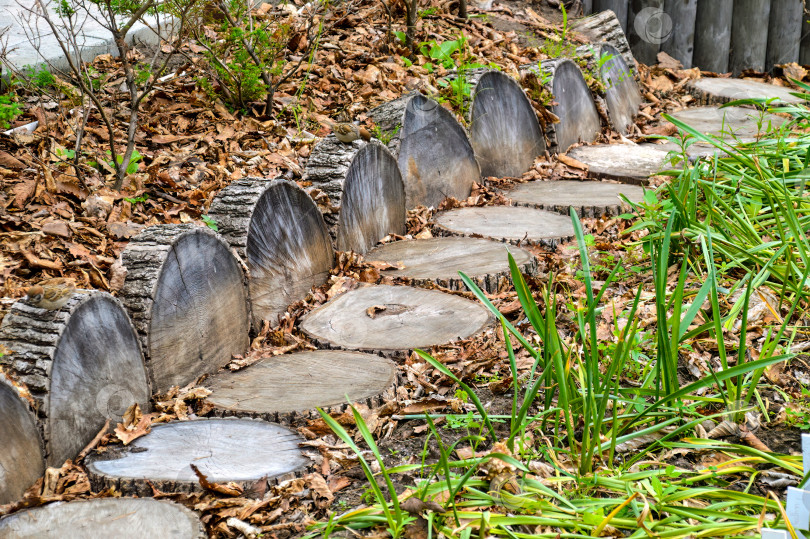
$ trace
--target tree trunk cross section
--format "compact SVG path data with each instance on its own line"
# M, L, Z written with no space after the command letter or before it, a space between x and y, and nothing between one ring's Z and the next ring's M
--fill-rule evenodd
M514 204L552 211L567 215L572 206L580 217L600 217L604 215L616 216L630 208L619 196L624 195L632 202L643 202L643 190L640 186L621 184L587 181L559 180L561 181L536 181L524 183L505 193Z
M22 399L15 388L0 378L0 447L0 505L11 503L22 497L25 491L44 473L45 465L42 443L35 417L27 402ZM0 536L3 528L0 520Z
M458 236L486 237L505 242L516 243L527 242L555 247L559 244L570 240L574 235L573 226L569 217L533 208L505 206L488 206L484 207L466 207L438 213L434 218L436 232L443 235Z

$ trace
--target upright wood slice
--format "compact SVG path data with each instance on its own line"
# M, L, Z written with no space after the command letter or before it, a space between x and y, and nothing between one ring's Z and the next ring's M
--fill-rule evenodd
M578 147L568 152L568 156L588 165L588 175L595 179L605 179L637 184L644 184L652 176L672 167L667 160L668 152L658 148L651 144L634 145L628 144L598 144Z
M44 473L45 463L42 443L35 416L26 401L21 398L17 390L0 375L0 505L11 503L22 497L25 491ZM2 520L0 520L0 535L2 535Z
M97 499L53 503L45 506L18 512L0 519L0 536L9 539L37 538L60 539L78 539L114 537L118 539L152 539L158 537L177 539L200 539L208 537L200 520L193 511L172 502L147 498L99 498Z
M762 119L763 131L769 123L775 127L782 125L786 120L779 116L767 113L763 115L759 112L752 109L741 107L729 107L706 106L686 109L672 113L671 116L689 125L702 133L713 135L726 139L755 137L759 131L758 122Z
M668 37L672 30L672 21L664 11L664 0L629 0L628 24L626 33L633 56L638 62L648 65L655 65L662 40Z
M664 7L665 12L672 22L672 32L668 39L661 41L661 50L681 62L685 69L691 69L694 49L696 18L698 0L665 0Z
M754 98L777 98L777 103L790 104L804 102L801 98L791 95L792 89L751 80L724 78L701 78L688 84L691 94L697 99L699 104L709 105L714 104L722 104L736 100Z
M207 400L214 405L220 414L253 417L287 423L298 417L318 416L315 408L342 410L347 407L347 397L352 403L361 402L374 406L382 403L381 395L393 388L396 381L397 367L389 360L377 355L337 350L319 350L302 352L266 358L236 373L224 372L209 379L205 386L213 391Z
M0 359L28 388L34 400L45 447L47 465L59 467L67 459L72 459L92 440L107 420L118 420L130 405L137 403L144 409L148 409L150 392L137 335L129 318L120 303L107 292L89 291L76 291L66 305L58 311L39 309L20 301L15 303L0 327L0 344L14 352Z
M603 44L600 49L600 59L609 56L611 58L600 67L600 75L605 88L605 98L607 111L613 128L621 134L627 135L629 131L628 126L633 123L642 101L638 85L629 68L618 50L610 44Z
M248 286L251 304L253 328L260 329L262 320L268 320L275 324L280 316L286 312L288 306L305 298L311 287L324 284L334 263L334 254L328 231L321 214L309 196L295 184L282 180L267 180L259 178L247 178L232 183L215 198L209 212L219 224L221 233L240 256L247 259L248 273Z
M636 63L621 23L614 12L610 10L607 10L572 22L569 29L583 35L592 43L601 42L606 42L614 46L622 55L626 63L634 74L636 73Z
M390 356L401 356L416 348L425 348L469 337L481 331L491 323L491 317L486 308L476 303L447 293L404 286L375 285L359 288L345 293L308 313L302 320L300 328L320 344L326 347L378 352Z
M175 385L186 385L205 373L212 372L229 362L232 355L244 353L249 343L250 320L242 268L224 241L210 229L189 224L181 225L160 225L149 227L133 238L122 254L122 260L128 272L121 296L133 319L144 349L153 389L160 393Z
M644 188L633 185L588 181L578 181L563 180L559 181L534 181L521 184L506 193L514 204L548 210L568 215L569 209L573 207L580 217L599 217L603 215L617 215L629 209L627 204L619 197L622 195L632 202L639 202L643 201Z
M545 151L545 140L534 110L523 91L514 79L499 71L489 71L480 77L476 85L471 110L471 123L470 138L483 176L518 177L531 168L536 157Z
M379 261L398 266L397 269L389 269L381 271L382 276L406 278L411 280L413 284L420 285L435 283L446 288L466 291L466 287L459 276L459 272L463 271L482 289L491 293L497 293L502 286L509 283L510 272L507 253L511 253L522 272L531 275L535 273L537 268L537 261L531 253L523 249L487 239L463 237L440 237L427 239L406 240L383 244L367 254L366 260Z
M560 243L570 240L574 235L573 227L570 218L554 213L532 208L507 206L488 206L484 207L464 207L438 213L434 218L435 227L440 234L447 235L485 237L506 242L517 243L525 241L554 247Z
M419 94L410 94L371 110L368 114L383 131L393 134L389 147L396 156L399 168L405 185L406 207L410 209L420 205L437 207L447 196L463 200L470 194L473 182L480 181L480 170L471 145L464 130L452 114L434 101Z
M116 447L100 454L93 454L86 459L88 474L94 487L100 489L114 487L124 493L148 496L153 493L152 485L159 490L169 492L189 492L201 489L198 479L190 465L194 464L209 481L219 483L236 482L248 491L263 492L269 482L291 477L293 473L307 466L309 461L298 448L303 439L287 428L263 421L251 419L222 418L172 422L153 426L151 432L126 446Z

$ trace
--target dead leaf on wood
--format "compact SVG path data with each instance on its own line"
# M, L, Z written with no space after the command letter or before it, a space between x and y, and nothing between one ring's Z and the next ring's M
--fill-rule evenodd
M241 496L244 491L243 487L233 482L230 482L225 484L209 482L207 478L198 468L195 464L190 464L191 468L197 476L200 484L203 489L227 496L233 496L231 497Z
M125 445L127 445L136 439L150 432L152 420L154 414L143 415L138 404L136 403L128 408L123 417L123 423L117 424L114 432L116 437Z

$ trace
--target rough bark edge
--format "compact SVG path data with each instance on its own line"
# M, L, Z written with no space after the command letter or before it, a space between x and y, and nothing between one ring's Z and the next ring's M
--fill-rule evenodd
M606 42L612 45L618 50L625 60L635 78L638 74L637 65L626 36L619 20L613 10L608 10L574 21L570 25L570 30L583 35L590 41L594 43L601 42Z
M598 218L603 216L614 217L631 210L630 206L622 201L614 204L594 205L567 205L540 203L519 202L511 199L511 206L533 208L558 213L564 215L569 215L570 208L574 208L577 214L581 218ZM504 194L509 198L508 193Z
M254 177L247 177L233 182L219 193L213 200L207 214L215 220L219 229L219 233L242 260L246 260L246 250L247 234L256 204L262 195L272 184L273 180Z
M391 134L391 138L386 145L394 157L398 158L401 141L400 134L404 119L405 112L409 101L417 95L422 95L417 91L413 91L398 98L378 106L367 112L367 116L378 126L383 133Z
M552 249L556 249L560 245L568 242L574 239L574 235L543 239L536 241L526 239L514 240L506 238L500 238L492 236L485 236L475 233L466 233L452 230L434 222L431 226L434 236L443 237L464 237L489 239L503 243L506 243L520 247L524 244L535 245L541 245Z

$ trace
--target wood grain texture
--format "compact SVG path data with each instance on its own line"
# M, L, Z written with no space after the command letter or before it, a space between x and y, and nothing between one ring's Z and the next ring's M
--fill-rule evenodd
M453 290L467 290L466 285L461 280L458 273L462 271L467 275L482 289L491 293L497 293L500 289L509 285L510 272L507 253L512 253L518 266L524 274L534 275L537 268L537 261L531 253L521 248L482 238L454 237L441 237L427 239L405 240L384 244L369 252L366 257L366 261L379 261L398 266L398 268L381 271L382 276L409 279L412 284L420 286L431 283Z
M473 149L464 130L453 115L434 101L419 94L410 94L371 110L368 114L382 130L391 133L400 126L388 146L397 157L397 162L405 185L406 205L408 209L421 205L437 207L447 196L463 200L470 194L473 182L480 181L480 169L475 157Z
M618 24L620 24L622 29L626 29L628 10L628 0L593 0L593 10L604 13L611 13L616 20Z
M243 271L224 240L208 228L188 224L184 225L160 225L149 227L133 238L122 254L122 260L128 272L121 294L122 300L131 314L144 348L147 367L155 392L164 392L174 385L184 386L205 373L213 372L228 362L233 354L242 354L248 347L250 323Z
M46 461L49 466L60 466L67 459L72 459L91 441L107 420L117 421L130 405L137 402L144 410L148 410L150 392L143 358L135 329L120 302L105 291L76 291L67 304L57 312L33 307L21 301L14 304L0 327L0 343L14 352L0 359L0 363L7 365L20 381L26 384L36 404L38 423L45 445Z
M513 204L552 211L565 215L569 215L569 208L573 207L580 217L600 217L604 215L614 216L630 209L619 196L624 195L632 202L643 202L643 188L635 185L587 181L559 180L561 181L535 181L523 183L504 194L512 200Z
M26 490L44 473L45 465L43 445L34 414L27 403L19 394L15 388L0 375L0 505L11 503L21 498ZM2 520L0 520L0 535L2 535Z
M697 100L697 104L707 105L722 104L735 100L753 98L777 98L776 103L788 104L804 102L801 98L791 95L792 89L751 80L723 78L712 78L704 77L688 83L687 88L692 96Z
M627 65L617 49L609 44L603 44L600 49L600 58L609 57L611 58L600 67L600 75L605 88L605 99L608 115L614 130L624 135L629 133L628 126L632 125L639 110L642 100L638 85Z
M671 113L671 116L689 125L702 133L718 136L727 140L732 140L736 137L755 137L758 132L758 121L762 117L764 130L769 122L776 128L786 121L785 118L767 113L763 115L752 109L740 107L728 107L722 108L715 106L706 106L690 108Z
M650 177L672 166L667 161L667 151L658 149L653 145L604 144L578 147L568 152L568 156L581 162L589 167L588 172L589 177L596 179L605 179L636 184L645 184Z
M325 347L377 352L390 356L407 356L410 350L442 344L474 335L490 324L492 319L486 308L474 302L442 292L402 286L375 285L363 287L347 292L308 313L302 320L300 327L309 336Z
M698 1L696 18L695 39L695 47L693 55L693 65L703 70L719 73L724 73L728 72L732 30L732 21L734 0L713 0L709 1Z
M635 60L631 51L629 43L623 29L624 22L620 22L615 13L611 11L601 11L601 12L578 20L572 21L570 25L570 30L583 35L590 43L605 42L612 44L622 55L625 61L635 75L637 71ZM628 0L619 0L626 5Z
M353 403L361 402L370 406L382 404L381 395L394 388L397 376L397 367L389 360L377 355L337 350L316 350L266 358L238 372L223 372L207 380L205 386L213 391L208 400L223 414L258 418L290 424L298 417L319 417L316 408L342 412L347 406L347 397Z
M545 152L545 140L533 107L516 81L502 72L493 70L484 74L479 78L475 87L471 110L471 118L470 139L480 166L482 176L519 177L533 166L535 158Z
M199 517L192 511L178 504L163 500L132 498L101 498L97 499L53 503L45 506L22 511L0 519L0 536L9 539L37 538L50 539L79 539L113 537L117 539L152 539L158 537L177 539L201 539L207 537Z
M263 319L276 324L289 305L304 299L312 287L324 284L334 263L334 253L329 234L322 215L307 193L292 182L257 178L248 178L234 182L220 193L212 203L210 212L221 225L222 234L240 255L246 258L248 270L248 286L254 329L260 328Z
M633 56L642 64L653 65L657 64L657 55L660 49L661 41L666 38L671 31L670 21L665 18L664 9L664 0L629 0L628 25L626 33Z
M545 134L550 142L550 150L555 153L563 153L571 146L579 142L593 142L601 132L601 121L594 102L594 98L588 86L578 65L572 61L567 59L560 60L546 60L541 63L542 70L551 75L548 87L554 97L554 104L551 111L559 118L559 123L548 123Z
M160 490L168 492L187 492L202 490L190 464L194 464L211 482L224 483L233 481L241 485L248 491L264 491L268 482L290 477L310 464L298 446L304 440L291 430L265 421L233 418L217 418L174 422L152 426L151 432L128 445L108 449L105 453L91 455L85 461L91 482L96 489L113 487L127 494L149 495L153 492L150 483Z
M434 217L435 228L438 234L444 235L484 237L506 242L515 243L527 242L554 247L571 239L574 233L570 218L554 213L527 207L499 206L489 206L485 207L464 207L438 213Z
M756 71L764 71L767 51L768 31L768 24L772 0L735 0L733 9L730 69L735 76L739 76L743 70L752 69ZM788 0L775 0L779 2Z
M698 0L665 0L664 11L672 21L672 32L668 39L662 41L660 49L680 62L685 69L691 69L694 49L695 29Z

